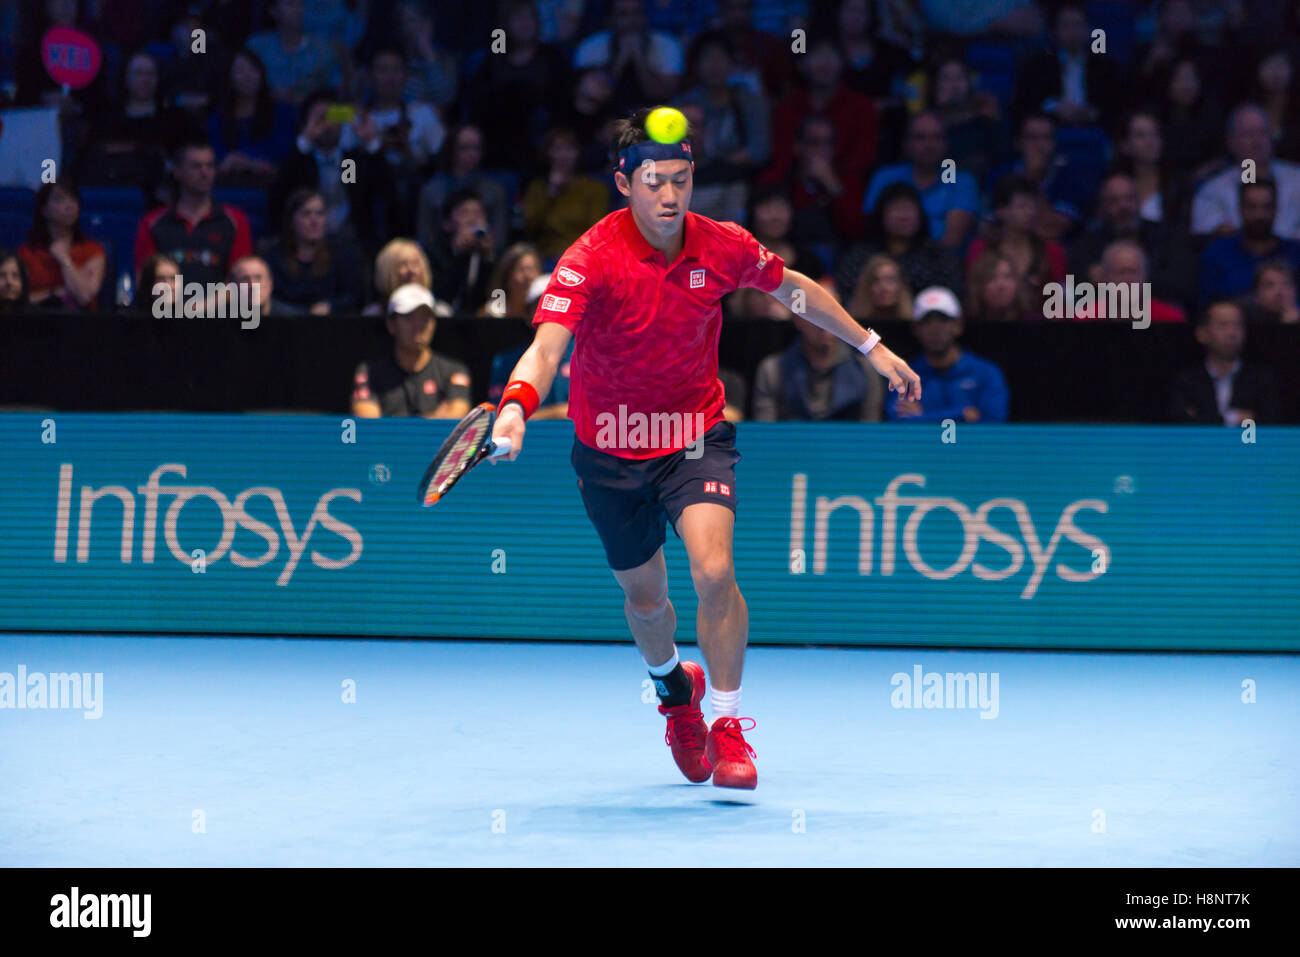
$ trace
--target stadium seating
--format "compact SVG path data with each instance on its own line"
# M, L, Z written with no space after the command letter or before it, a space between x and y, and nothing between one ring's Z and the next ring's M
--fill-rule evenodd
M24 241L31 225L34 208L34 192L24 187L0 187L0 246L13 250Z
M235 206L244 212L248 218L255 240L263 238L277 231L280 225L276 219L272 217L266 190L255 187L220 187L214 190L214 200Z
M144 196L140 190L132 187L83 187L79 190L83 216L102 213L129 213L139 217L145 213Z
M1004 112L1010 104L1014 90L1017 62L1016 48L1012 44L992 42L973 42L966 48L966 63L977 75L979 88L995 96Z

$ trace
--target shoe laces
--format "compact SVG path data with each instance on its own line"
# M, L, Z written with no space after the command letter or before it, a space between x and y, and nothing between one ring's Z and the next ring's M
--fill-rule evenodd
M676 709L666 709L660 708L669 718L665 736L665 744L671 747L674 731L681 746L687 749L703 748L704 741L699 729L703 722L701 709L687 709L674 713Z
M722 760L744 760L747 752L750 758L757 757L756 753L743 738L742 731L752 730L756 725L756 720L750 717L733 718L722 718L715 726L713 732L717 737L717 744ZM753 722L749 728L745 728L740 722L747 720Z

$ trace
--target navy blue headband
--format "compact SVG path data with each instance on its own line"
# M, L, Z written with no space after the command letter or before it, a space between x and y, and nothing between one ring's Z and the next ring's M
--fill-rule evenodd
M632 169L642 166L645 160L685 160L693 162L692 147L687 139L674 144L668 144L651 141L640 142L627 147L620 152L616 171L627 173Z

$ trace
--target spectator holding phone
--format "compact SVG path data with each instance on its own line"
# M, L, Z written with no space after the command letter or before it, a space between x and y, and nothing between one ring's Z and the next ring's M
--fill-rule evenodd
M329 91L316 91L303 104L300 129L295 148L284 163L271 194L272 208L283 208L290 195L301 188L318 192L326 203L326 231L330 236L352 240L368 255L373 254L390 231L388 219L394 204L393 173L382 153L382 138L373 120L350 105L338 103Z
M430 252L434 275L434 286L456 313L474 313L486 302L490 291L489 282L495 263L495 241L490 231L486 211L482 200L472 192L463 189L449 197L444 207L441 233Z
M409 76L405 58L399 49L392 47L379 47L372 53L369 66L370 103L368 113L382 136L386 159L394 168L417 174L423 173L441 150L446 137L446 131L438 112L431 103L409 99L406 94Z
M478 196L484 207L494 235L503 244L507 231L508 198L503 187L483 171L484 139L482 131L471 123L454 129L445 142L442 159L442 169L427 182L419 195L417 236L423 246L431 252L438 241L445 202L456 191L468 190Z

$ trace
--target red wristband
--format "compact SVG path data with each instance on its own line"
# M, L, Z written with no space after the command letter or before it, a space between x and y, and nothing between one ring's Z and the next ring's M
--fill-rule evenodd
M521 406L525 420L533 414L541 403L536 389L528 382L524 380L514 380L507 385L502 394L498 407L498 412L505 408L506 403L512 401L516 402Z

